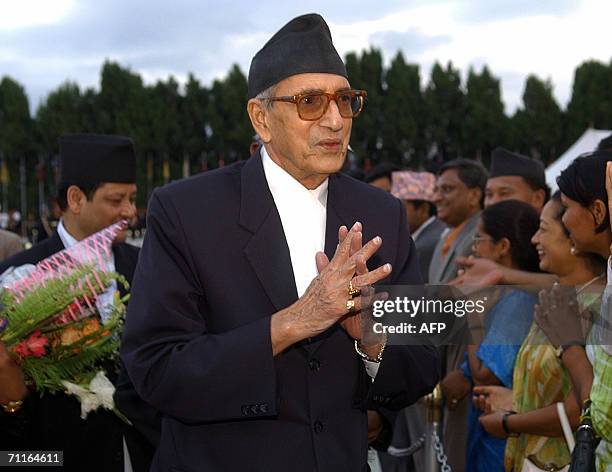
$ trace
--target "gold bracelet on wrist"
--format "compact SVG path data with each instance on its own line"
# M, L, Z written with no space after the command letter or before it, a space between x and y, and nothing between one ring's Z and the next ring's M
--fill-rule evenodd
M9 401L9 402L5 404L1 404L2 407L5 413L13 414L19 411L23 405L23 401L22 400L19 400L15 401Z
M386 346L386 339L383 343L378 354L375 358L370 357L367 353L363 352L359 346L359 344L358 340L355 340L354 343L355 349L358 355L363 359L370 362L380 363L382 359L382 356Z

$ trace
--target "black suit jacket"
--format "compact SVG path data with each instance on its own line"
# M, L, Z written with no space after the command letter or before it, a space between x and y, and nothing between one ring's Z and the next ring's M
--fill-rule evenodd
M78 471L123 472L123 436L125 435L132 461L134 471L144 472L149 468L154 449L138 432L121 421L114 413L104 410L100 410L90 413L85 421L80 418L80 405L76 398L62 393L45 395L41 398L34 394L29 396L18 414L11 415L0 413L0 444L3 448L35 450L64 450L64 471ZM56 231L51 237L32 247L0 263L0 274L12 266L18 267L24 264L34 264L64 249L64 245ZM138 258L138 248L124 243L113 245L116 271L124 276L131 282ZM149 411L149 416L155 415L141 402L132 409ZM117 372L110 372L110 378L116 377Z
M152 471L365 471L367 458L366 408L378 407L401 408L430 391L438 380L437 356L434 348L388 346L373 386L348 334L338 325L273 357L270 336L270 316L296 301L297 296L290 256L281 221L265 178L261 159L258 153L252 159L160 188L152 196L148 213L147 233L136 271L122 347L122 358L139 395L163 413L161 441L153 464ZM338 226L362 221L365 240L381 234L384 246L369 262L374 267L390 261L395 269L388 283L420 283L418 264L401 203L383 192L344 175L331 175L329 185L325 250L330 259L336 249Z

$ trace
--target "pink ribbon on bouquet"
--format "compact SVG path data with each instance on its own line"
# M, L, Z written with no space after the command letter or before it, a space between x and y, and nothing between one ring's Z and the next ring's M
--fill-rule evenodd
M32 271L20 279L14 280L3 288L12 291L19 301L25 294L37 286L44 285L47 280L67 276L80 267L91 264L104 273L108 271L108 263L111 258L112 244L120 232L126 229L128 225L127 220L122 220L82 240L71 247L54 254L39 262ZM100 293L106 289L97 275L95 276Z

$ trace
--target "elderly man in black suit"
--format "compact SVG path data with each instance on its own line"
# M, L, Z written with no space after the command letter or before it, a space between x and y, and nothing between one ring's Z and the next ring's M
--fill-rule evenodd
M81 419L79 400L63 393L39 395L27 390L20 370L0 343L0 404L17 404L18 408L0 408L0 444L5 448L24 450L63 450L65 471L135 472L148 470L154 450L149 441L133 427L129 427L112 412L101 410L89 414L86 420ZM122 219L131 219L135 215L136 181L136 159L132 139L120 136L85 134L73 134L60 137L60 178L58 201L63 214L57 229L51 236L28 250L19 253L0 264L0 273L11 267L35 264ZM131 281L138 257L138 248L124 242L126 233L120 233L113 247L113 269ZM159 429L155 424L156 413L135 396L131 396L139 417L149 417L153 429ZM124 290L113 285L103 296L105 303L112 300L117 289ZM122 382L125 392L133 392L126 377ZM108 372L110 379L116 379L117 372ZM128 446L124 451L124 436Z
M370 440L381 434L381 410L402 408L431 390L438 379L436 349L422 346L385 346L384 339L362 340L359 311L365 302L359 292L375 282L420 284L418 262L401 203L388 194L339 173L345 160L353 118L361 111L366 93L350 88L344 64L334 48L328 26L318 14L297 17L277 32L253 58L248 78L248 114L264 145L248 160L158 189L152 197L148 213L148 228L136 272L122 347L122 357L139 394L163 413L161 439L153 464L152 471L366 471L369 419Z

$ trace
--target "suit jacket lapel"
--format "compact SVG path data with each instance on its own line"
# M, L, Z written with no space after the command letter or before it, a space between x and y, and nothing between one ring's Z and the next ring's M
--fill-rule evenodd
M46 240L47 248L45 248L45 252L49 252L47 256L43 257L43 259L52 255L65 249L65 247L56 229L50 237ZM45 240L39 244L45 244Z
M244 250L245 256L253 268L266 293L277 311L283 309L297 300L297 291L288 247L280 218L266 180L260 155L258 151L244 166L241 175L241 204L239 220L239 224L253 234Z
M456 251L459 246L464 240L467 237L472 234L472 231L478 220L480 213L480 211L470 218L457 237L449 249L449 250L445 257L443 258L442 267L440 274L440 279L443 279L446 273L451 262L454 260Z
M123 244L117 244L113 246L113 250L115 266L115 271L125 277L130 284L132 281L135 269L135 261L130 258L126 252ZM118 283L119 292L121 297L124 297L128 292L122 284Z
M333 259L338 243L338 230L341 225L346 224L338 213L338 211L334 202L333 194L337 192L337 181L334 177L336 176L331 176L329 179L327 203L326 208L325 246L324 251L329 260Z

